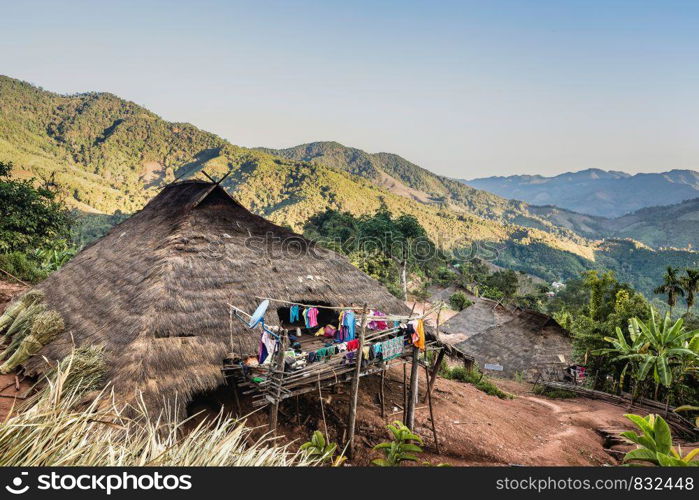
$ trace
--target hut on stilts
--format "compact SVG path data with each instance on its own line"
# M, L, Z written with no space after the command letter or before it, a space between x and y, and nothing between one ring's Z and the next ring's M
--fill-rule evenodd
M169 184L141 210L89 246L37 287L43 292L46 306L61 313L65 330L22 365L29 375L45 374L76 347L93 345L103 347L108 379L118 399L128 403L141 394L150 411L160 411L176 400L176 411L183 416L189 403L199 394L219 388L228 381L258 393L257 402L270 406L270 424L274 429L279 401L314 386L353 381L349 429L353 429L360 376L384 370L391 363L412 362L412 383L406 419L411 426L417 398L418 349L406 333L407 324L417 320L403 302L391 295L382 285L357 269L344 257L246 210L217 183L190 179ZM349 350L345 340L315 335L306 325L291 320L291 310L299 305L306 309L315 308L315 329L337 323L339 313L352 311L355 315L354 349ZM254 311L263 298L272 298L264 319L266 327L276 332L269 361L260 359L262 328L250 328L236 317ZM375 345L400 337L400 349L383 358L374 355ZM305 363L288 366L287 359L301 360L291 353L305 353ZM325 348L324 356L309 361L309 353ZM427 346L442 349L428 331ZM432 382L438 367L432 367ZM365 359L368 346L371 360Z

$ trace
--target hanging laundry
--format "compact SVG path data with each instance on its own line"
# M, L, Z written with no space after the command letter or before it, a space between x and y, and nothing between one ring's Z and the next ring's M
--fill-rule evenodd
M383 359L388 360L396 358L402 355L404 348L404 338L399 336L394 338L390 339L384 343L383 350Z
M418 319L410 322L414 330L411 336L412 344L417 347L421 350L425 350L425 342L424 323L424 319Z
M307 313L308 323L308 327L312 328L318 326L317 318L319 313L318 309L314 307L315 308L310 308Z
M352 351L356 350L359 346L359 340L355 339L354 339L347 342L347 349L348 351Z
M292 305L290 308L290 322L293 323L297 322L299 319L299 306L297 305Z
M375 322L377 331L378 330L384 330L388 329L388 327L387 323L384 318L386 314L378 310L374 312L374 316L377 316L383 318L376 321Z
M355 315L352 310L348 310L343 313L342 325L347 328L345 338L342 340L347 341L355 340L355 328L356 324Z
M276 341L270 333L265 330L264 329L260 338L259 354L258 361L261 364L269 360L274 353L276 348Z

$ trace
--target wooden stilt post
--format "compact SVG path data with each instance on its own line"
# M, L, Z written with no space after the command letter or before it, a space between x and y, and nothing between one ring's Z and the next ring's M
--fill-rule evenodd
M356 367L353 378L352 383L350 399L350 406L348 428L347 446L349 458L353 458L354 446L354 439L356 419L356 413L358 401L358 393L361 370L361 365L366 325L367 306L365 303L362 310L359 337L359 343L356 358Z
M277 344L278 350L273 354L275 358L273 359L272 366L274 373L272 373L272 378L277 387L272 389L272 400L269 411L269 430L272 434L276 431L281 393L281 385L283 380L284 360L284 353L286 349L287 334L285 330L282 330L280 334L280 339Z
M425 397L426 401L431 395L434 383L442 363L445 353L443 348L438 354L432 369L432 373L427 373L426 375L427 391ZM439 310L437 314L435 336L439 342L439 329L442 304L440 304Z
M406 364L407 363L403 362L403 416L402 420L404 425L407 425L408 417L408 401L407 378L407 369ZM415 309L416 302L414 302L410 313L409 318L412 318L413 313Z
M436 451L439 455L440 451L439 445L434 417L433 407L431 393L428 385L426 392L426 398L429 404L430 418L433 435ZM429 367L425 363L425 370L426 380L429 381L430 379Z
M413 347L411 367L410 384L410 393L408 397L408 400L405 425L412 430L414 429L415 409L417 404L418 396L419 375L418 368L419 367L418 358L419 348Z
M403 416L402 420L405 425L407 422L408 394L407 385L407 367L405 362L403 362Z
M435 381L441 367L445 354L445 350L441 349L438 354L434 364L429 375L427 393L424 399L428 399L427 398L427 394L431 395Z
M381 373L380 397L381 407L381 419L385 418L385 389L384 391L386 373L386 369L384 368Z
M242 417L242 409L240 401L240 397L238 393L239 390L237 382L234 379L233 384L233 389L235 404L236 405L237 417Z

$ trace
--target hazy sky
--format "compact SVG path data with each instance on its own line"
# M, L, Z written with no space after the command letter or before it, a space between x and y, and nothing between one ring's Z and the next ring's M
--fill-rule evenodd
M658 171L676 168L699 169L699 1L667 1L562 0L433 2L385 1L150 1L32 1L0 0L0 72L59 92L108 91L141 104L171 121L187 121L244 146L285 147L318 140L334 140L372 152L391 151L441 174L465 178L522 173L550 174L593 167L631 171Z

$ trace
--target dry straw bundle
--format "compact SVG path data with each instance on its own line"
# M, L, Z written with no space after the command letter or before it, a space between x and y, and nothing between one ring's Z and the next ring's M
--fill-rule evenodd
M3 315L0 316L0 335L7 330L7 331L0 340L5 343L9 342L11 335L8 330L18 318L29 306L43 302L44 294L41 290L30 290L13 303L8 306Z
M17 366L25 361L35 354L45 345L51 341L59 334L64 331L64 323L60 314L55 310L37 312L31 319L31 328L22 330L25 332L28 330L29 334L25 335L16 334L13 339L12 343L3 354L3 360L7 352L12 352L11 357L4 363L0 367L0 373L6 374L14 370ZM34 305L27 309L27 311L39 305Z
M0 341L6 346L0 354L0 361L8 359L0 367L0 373L8 373L35 354L44 346L50 342L65 329L64 321L57 311L47 310L44 300L44 292L37 290L33 290L26 293L10 306L0 318L0 333L4 333Z

